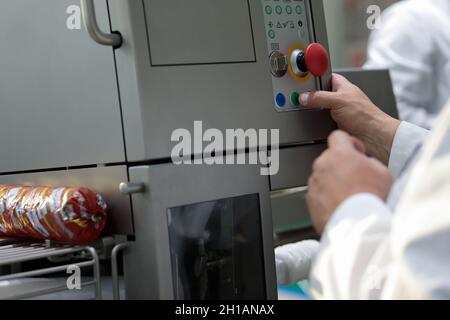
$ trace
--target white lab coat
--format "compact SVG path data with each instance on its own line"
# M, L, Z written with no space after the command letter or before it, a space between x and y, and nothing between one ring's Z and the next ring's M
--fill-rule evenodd
M327 226L321 242L321 248L314 262L311 278L312 293L315 297L326 299L450 299L450 102L438 120L437 125L430 137L426 139L426 131L403 122L395 137L390 166L400 176L397 183L407 184L394 211L378 198L370 194L360 194L347 199L337 210ZM411 173L407 172L411 166L411 161L416 161ZM427 140L422 151L418 147L425 139Z
M395 179L395 182L390 192L388 200L386 204L391 211L395 211L399 200L407 183L412 170L419 157L422 145L429 135L429 131L420 127L410 124L406 122L402 122L395 139L392 149L392 153L390 159L389 168ZM313 240L309 240L278 247L275 250L277 281L279 285L289 285L307 279L311 270L312 262L320 251L320 242Z
M365 67L369 69L390 68L400 119L428 129L432 128L436 118L447 100L450 89L450 74L443 68L450 55L450 0L404 0L390 7L382 14L381 27L373 32L370 38L368 48L368 60Z
M450 89L450 28L450 0L406 0L393 5L383 13L381 28L373 32L369 41L368 58L365 68L390 68L391 74L401 119L425 128L431 128L443 106L449 97ZM397 180L391 191L387 205L394 211L408 179L417 157L411 157L411 153L416 154L428 132L407 123L403 123L398 133L389 167ZM278 284L283 285L291 284L304 279L312 262L307 260L315 257L318 251L318 244L309 241L282 247L276 249L276 261Z

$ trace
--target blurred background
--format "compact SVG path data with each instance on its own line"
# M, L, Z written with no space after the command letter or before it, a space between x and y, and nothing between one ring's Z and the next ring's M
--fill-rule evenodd
M331 56L333 68L340 68L361 67L364 63L366 59L366 48L370 33L366 23L369 16L366 9L371 5L377 5L383 10L392 4L400 0L324 0Z

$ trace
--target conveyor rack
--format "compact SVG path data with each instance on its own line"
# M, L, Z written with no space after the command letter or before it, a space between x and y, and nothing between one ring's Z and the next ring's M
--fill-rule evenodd
M68 257L77 258L76 260L81 262L74 262L71 258L69 264L23 272L18 272L0 276L0 282L40 276L43 276L67 271L70 266L77 266L81 268L92 266L93 270L93 280L81 283L82 287L90 286L94 286L95 290L95 298L100 301L101 297L101 282L99 258L97 252L93 247L87 246L80 246L58 245L47 242L43 243L26 243L5 239L0 239L0 267L6 266L43 259L54 259L62 257ZM27 299L68 290L67 285L42 289L10 297L8 299Z

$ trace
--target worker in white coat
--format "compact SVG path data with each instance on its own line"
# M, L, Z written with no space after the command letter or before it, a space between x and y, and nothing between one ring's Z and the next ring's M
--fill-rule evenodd
M427 129L432 128L437 116L444 105L450 91L450 73L446 64L450 55L450 0L431 0L427 1L413 0L404 0L386 9L382 16L380 28L372 33L368 48L368 60L364 68L389 68L391 75L401 119ZM276 262L278 283L282 285L291 284L307 278L313 259L318 251L319 245L317 241L305 241L298 243L276 248ZM388 199L388 205L394 210L404 186L407 174L399 175L401 163L394 158L389 165L397 181ZM413 136L422 138L427 133L411 126L414 130ZM408 168L412 167L410 162Z
M318 255L315 259L311 276L312 291L315 297L329 299L450 299L450 257L449 252L450 232L450 101L440 116L432 133L409 123L396 120L383 113L356 87L340 76L333 75L333 92L318 92L301 95L302 104L309 107L324 107L330 109L333 117L343 131L337 131L329 139L329 148L316 161L309 182L308 202L315 227L322 237ZM393 192L399 201L388 205L389 199ZM450 61L443 67L450 72Z
M400 121L394 119L385 114L371 103L367 103L370 107L366 108L364 104L358 105L353 108L345 108L349 100L355 103L368 100L365 94L347 81L343 76L333 74L333 88L340 97L339 103L332 113L340 128L361 139L365 145L359 148L366 149L370 155L388 165L395 182L390 191L386 204L392 211L396 210L397 205L415 161L424 141L428 135L430 131L406 122L401 123L398 137L394 146L390 147L392 141L386 140L377 141L387 136L392 138L396 131L396 127L400 125ZM319 241L309 240L279 247L275 250L277 281L279 285L290 285L308 278L311 270L312 263L320 249ZM305 95L301 95L302 105L311 106L311 102L305 99ZM372 128L374 123L379 126L369 133L365 133L366 128ZM328 94L323 92L311 94L315 97ZM343 88L351 88L342 93ZM389 130L388 134L382 134L385 130ZM391 149L394 151L391 155Z
M368 60L364 68L373 69L381 68L390 70L399 111L400 119L428 129L432 128L437 116L446 102L447 96L450 91L450 76L442 67L450 56L450 0L405 0L393 5L384 11L380 21L379 28L373 31L370 38L368 48Z

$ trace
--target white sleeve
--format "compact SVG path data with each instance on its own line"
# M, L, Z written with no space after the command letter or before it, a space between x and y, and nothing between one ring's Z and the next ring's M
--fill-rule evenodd
M436 97L436 77L432 63L434 50L432 29L428 28L427 21L433 17L420 11L421 6L416 4L406 1L395 5L385 11L382 16L380 29L373 31L369 41L368 50L368 60L364 67L368 69L389 69L391 75L398 108L401 120L410 122L428 129L432 127L437 115L433 110Z
M363 194L352 197L339 208L326 230L321 245L321 250L314 263L311 275L311 292L315 298L324 299L450 299L450 276L449 272L450 260L449 250L450 236L450 217L448 209L448 194L450 183L440 184L437 177L431 181L426 184L427 190L419 190L414 196L416 200L409 198L406 205L393 215L381 200L371 195ZM440 176L448 176L448 167L441 166L436 172L440 170Z
M278 285L290 285L307 279L311 270L311 266L312 262L319 250L319 242L314 240L306 240L294 244L290 244L276 248L275 253L277 279Z
M320 252L314 262L310 278L311 282L311 291L314 297L322 299L349 299L376 298L370 290L379 286L378 269L368 267L373 256L381 249L383 242L389 236L392 214L388 207L378 198L370 194L358 194L346 200L337 210L328 224L322 238Z
M427 130L412 124L406 122L402 122L397 130L396 135L395 135L389 161L389 169L396 179L397 179L410 163L412 159L418 152L428 137L430 132Z

